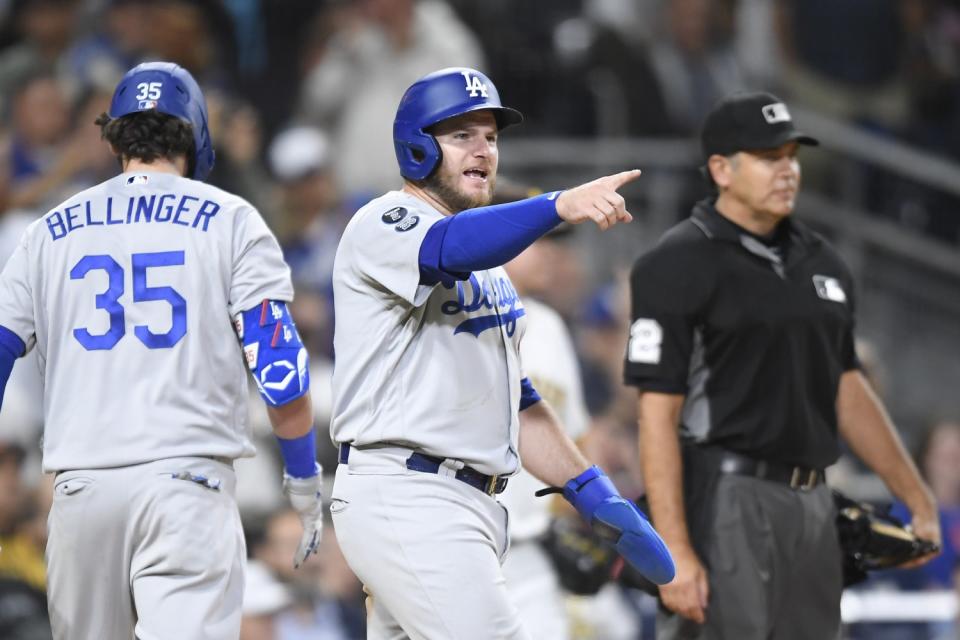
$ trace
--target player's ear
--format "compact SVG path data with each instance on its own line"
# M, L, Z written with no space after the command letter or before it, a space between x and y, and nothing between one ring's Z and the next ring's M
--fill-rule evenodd
M715 183L719 189L728 188L732 180L732 174L734 169L732 157L715 154L709 157L707 164L707 170Z

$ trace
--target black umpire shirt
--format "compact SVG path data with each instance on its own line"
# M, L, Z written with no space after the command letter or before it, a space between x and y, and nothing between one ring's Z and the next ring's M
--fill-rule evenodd
M686 395L681 420L681 438L714 445L758 459L821 469L835 462L839 454L836 421L836 401L841 373L859 367L854 348L854 309L852 275L837 253L823 238L795 219L785 219L770 240L754 236L717 212L711 199L696 204L691 217L669 230L654 249L637 259L631 274L632 323L625 364L625 382L649 391Z

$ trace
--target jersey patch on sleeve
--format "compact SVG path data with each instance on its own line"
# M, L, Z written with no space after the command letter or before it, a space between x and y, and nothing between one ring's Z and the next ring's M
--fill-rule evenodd
M395 227L396 232L404 232L408 231L413 228L418 224L420 219L419 216L414 215L399 222Z
M649 318L639 318L632 323L630 330L630 336L628 346L628 360L633 363L648 364L659 364L661 357L661 348L663 337L663 331L661 326L656 320Z
M407 209L399 206L391 209L384 213L381 217L382 222L386 224L396 224L405 218L407 214Z

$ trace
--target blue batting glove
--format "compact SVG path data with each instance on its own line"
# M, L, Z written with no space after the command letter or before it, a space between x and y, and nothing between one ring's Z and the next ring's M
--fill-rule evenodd
M600 468L594 465L576 477L567 482L563 489L563 495L589 524L598 536L612 546L625 560L645 577L657 584L666 584L675 577L675 565L669 550L659 535L636 505L622 497L609 479Z

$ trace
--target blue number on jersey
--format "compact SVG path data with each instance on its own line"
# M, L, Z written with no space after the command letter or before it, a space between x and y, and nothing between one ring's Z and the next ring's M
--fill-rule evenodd
M73 330L74 336L86 350L108 350L113 348L125 333L124 318L124 309L117 301L124 291L124 280L122 267L109 255L88 255L81 259L70 272L71 279L75 280L84 278L89 271L97 269L105 271L109 278L109 285L106 291L96 296L95 300L97 309L102 309L108 312L110 316L110 327L106 333L98 335L93 335L85 328L77 328Z
M138 325L134 328L135 336L150 349L172 348L186 333L187 327L186 315L188 303L172 286L153 287L147 286L147 270L151 267L178 266L186 263L183 251L132 254L131 260L133 269L133 302L163 300L170 304L172 311L171 330L162 334L153 333L146 325ZM109 276L109 285L106 291L95 298L96 308L106 310L110 316L110 327L106 333L94 336L85 328L75 328L72 334L86 350L108 350L113 348L125 334L125 318L123 306L118 301L124 290L124 269L109 255L88 255L81 259L70 272L71 279L83 279L90 270L103 269Z
M172 327L166 334L155 334L145 325L135 326L135 334L149 349L171 348L185 335L187 327L186 318L186 300L170 286L152 287L147 286L147 268L152 267L184 265L184 251L180 251L134 254L132 255L133 276L133 301L166 300L172 308Z

